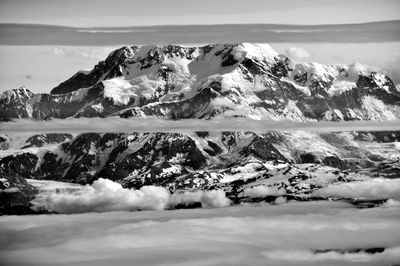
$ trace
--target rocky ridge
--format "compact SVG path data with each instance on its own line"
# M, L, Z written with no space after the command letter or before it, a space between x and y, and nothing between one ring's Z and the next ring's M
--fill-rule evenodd
M65 133L53 133L28 136L0 134L0 168L2 205L0 213L30 214L30 201L37 190L24 179L51 180L82 184L90 184L100 178L110 179L128 188L138 189L147 185L161 186L173 192L222 189L233 202L273 201L279 197L301 200L318 199L313 192L333 184L360 181L373 178L400 178L400 133L396 131L368 132L267 132L260 134L249 132L196 132L174 133L151 132L135 133L84 133L76 135ZM390 120L399 118L400 93L389 78L382 73L366 70L358 65L335 65L327 66L316 63L295 64L288 58L277 53L267 44L238 43L234 44L214 44L198 47L184 47L175 45L122 47L113 52L90 71L81 71L52 90L50 94L34 94L24 87L4 92L0 97L0 121L27 118L39 119L119 116L125 118L154 116L166 119L207 119L237 117L264 119L304 121Z
M316 63L303 63L295 64L287 57L279 54L266 44L238 43L234 44L214 44L198 47L185 47L176 45L144 46L126 46L112 52L105 60L100 62L90 71L80 71L53 89L50 94L33 94L24 87L5 92L0 98L0 116L2 120L21 118L31 118L40 119L78 117L133 116L137 117L156 116L168 119L230 117L246 117L256 119L287 119L299 121L312 120L387 120L399 118L400 93L389 77L382 73L367 70L359 65L323 65Z
M316 175L321 175L320 168L338 178L350 173L363 172L364 176L396 178L400 176L396 161L400 160L399 145L400 135L399 131L389 132L358 132L318 133L302 132L268 132L264 134L257 134L249 132L216 132L170 133L82 133L68 140L63 133L58 136L59 144L50 143L43 146L42 142L32 143L31 139L44 139L39 136L32 137L18 150L4 150L0 157L0 171L9 175L15 175L27 178L53 180L84 184L89 184L100 178L107 178L120 183L129 188L139 188L145 185L156 185L167 187L171 190L203 189L208 186L225 184L229 181L244 180L260 175L269 178L277 174L270 174L270 165L277 165L282 169L287 168L286 177L291 178L299 175L308 176L316 171ZM318 169L311 171L308 167ZM30 147L26 147L26 143L30 143ZM290 169L296 169L293 173Z

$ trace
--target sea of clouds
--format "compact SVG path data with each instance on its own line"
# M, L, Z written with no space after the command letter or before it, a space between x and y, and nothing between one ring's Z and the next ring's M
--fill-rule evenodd
M347 203L320 201L318 202L291 202L279 205L243 206L232 206L220 208L208 208L159 211L87 213L82 214L19 216L0 216L0 251L1 265L158 265L358 265L395 265L400 263L400 206L386 206L363 209L358 209ZM380 252L368 253L366 249L380 248Z

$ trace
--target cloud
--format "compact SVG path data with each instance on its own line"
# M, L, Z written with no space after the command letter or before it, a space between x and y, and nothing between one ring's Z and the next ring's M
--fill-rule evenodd
M68 47L64 46L66 47L54 47L44 48L39 52L42 54L47 55L51 55L76 58L89 58L93 59L104 60L108 55L110 53L116 48L114 47Z
M257 120L242 118L220 118L211 120L187 119L172 121L149 116L145 118L132 118L124 119L119 117L66 119L56 119L44 121L31 120L27 119L20 119L7 123L0 123L0 131L5 134L10 134L23 132L40 133L58 133L103 132L182 132L205 131L242 131L261 132L277 130L296 131L327 131L331 132L346 131L368 131L399 130L400 126L400 120L382 121L355 121L333 122L305 122L307 123L289 121Z
M179 204L187 205L193 203L200 202L203 207L224 207L230 205L230 200L225 196L225 192L220 190L210 191L186 192L182 194L178 194L171 195L168 190L162 187L152 186L144 186L138 190L123 188L120 184L107 179L100 178L91 185L85 185L82 189L72 192L67 190L60 193L55 192L48 195L46 200L47 204L47 209L61 213L107 212L108 211L126 211L149 210L160 210L172 208Z
M400 202L399 200L389 199L382 205L385 207L400 207Z
M233 49L231 54L232 54L235 60L239 61L241 60L245 57L247 52L245 51L244 47L240 46L235 46Z
M349 73L349 79L357 81L358 77L360 73L366 75L372 72L378 72L386 74L394 83L397 88L400 86L400 54L396 54L390 62L386 63L377 63L377 65L363 64L357 62L348 65L349 67L348 71Z
M332 184L328 185L328 187L320 189L313 193L318 196L331 197L351 198L376 199L400 199L400 179L373 178L373 179L356 182L346 183Z
M52 53L55 55L60 56L64 56L66 54L64 50L65 49L63 49L56 47L52 49Z
M386 65L382 67L382 68L393 81L398 87L399 89L400 85L400 53L394 55L392 60Z
M374 66L363 64L357 62L349 65L348 66L348 79L354 82L357 82L360 74L365 75L367 75L372 72L381 72L383 71Z
M48 208L53 211L64 213L100 212L122 210L130 211L137 210L160 210L164 209L170 196L168 191L164 188L152 186L145 186L138 190L125 189L119 184L107 179L99 179L92 184L94 185L87 185L81 190L71 193L67 192L50 194L47 199L48 203Z
M245 197L255 198L259 197L263 197L272 195L273 196L277 196L286 194L285 190L284 189L280 189L269 187L262 185L258 185L260 186L256 186L249 188L244 189L243 193Z
M173 207L179 204L187 205L193 203L200 202L203 207L224 207L228 206L232 203L226 196L224 191L220 190L215 190L211 191L203 191L191 192L177 193L172 196L170 203Z
M343 252L333 251L318 253L317 254L310 250L280 250L264 252L263 255L270 259L281 261L295 261L304 262L306 261L311 262L332 261L352 262L356 263L365 262L363 263L369 262L376 263L384 261L389 258L393 260L400 258L400 247L385 249L384 252L371 254L364 251L356 252Z
M265 24L244 24L239 27L234 25L172 25L137 27L116 27L76 28L45 25L19 24L0 24L0 44L7 45L47 45L80 46L110 46L132 44L181 43L235 43L239 42L298 43L371 43L394 42L400 40L399 27L400 21L384 21L365 24L316 25L287 25Z
M93 213L61 215L13 216L0 216L0 256L2 265L125 265L129 264L142 265L288 265L396 265L400 260L400 241L398 235L400 231L400 214L399 207L383 207L364 209L353 208L349 203L320 201L316 202L291 202L281 205L236 206L216 209L199 209L160 211ZM381 253L369 254L363 252L344 254L336 251L374 248L381 247L386 249ZM334 250L330 252L315 254L314 250Z
M309 53L306 49L297 47L291 47L285 50L285 54L290 58L294 60L304 60L310 58L311 56L310 51Z

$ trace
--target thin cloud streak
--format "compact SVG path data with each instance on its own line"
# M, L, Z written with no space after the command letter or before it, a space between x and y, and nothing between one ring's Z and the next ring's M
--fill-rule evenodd
M157 43L180 44L205 43L263 42L274 43L278 42L309 43L315 42L326 43L330 42L339 43L348 43L393 42L400 41L400 20L376 22L359 24L313 25L247 24L205 25L178 25L156 26L114 27L79 28L49 25L27 24L0 24L0 45L52 45L87 46L100 45L104 46L138 44L152 44Z
M179 25L183 23L192 25L201 24L230 24L253 23L302 24L314 25L319 24L333 24L356 23L400 19L398 10L400 6L398 0L353 0L349 1L343 0L282 0L278 1L250 0L245 1L239 0L148 0L144 1L138 0L72 0L66 1L54 0L19 0L1 0L0 5L0 23L27 23L92 27L96 26L169 25Z
M0 132L7 134L30 132L31 134L65 132L75 133L88 132L182 132L205 131L249 131L254 132L277 131L308 131L327 132L350 131L373 131L400 130L400 120L383 121L379 122L373 121L324 122L304 122L261 120L256 120L241 118L234 118L207 120L193 119L188 119L172 121L153 117L124 119L117 117L101 118L57 119L46 121L41 121L25 119L15 120L14 122L0 123Z

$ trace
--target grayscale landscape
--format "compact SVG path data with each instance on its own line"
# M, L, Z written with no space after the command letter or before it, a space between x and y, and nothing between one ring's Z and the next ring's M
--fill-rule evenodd
M313 1L305 0L293 1L224 0L116 1L111 3L104 0L67 3L47 0L0 1L0 188L0 265L400 265L400 259L400 7L398 2L390 0Z

